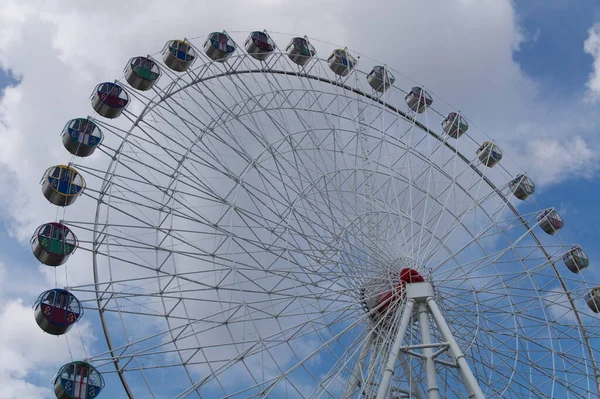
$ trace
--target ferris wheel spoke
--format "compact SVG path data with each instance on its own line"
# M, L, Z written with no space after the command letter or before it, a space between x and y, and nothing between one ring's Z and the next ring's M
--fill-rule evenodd
M236 358L231 361L227 362L220 368L216 374L214 374L208 378L201 380L192 387L182 393L182 395L189 391L191 389L195 389L195 387L199 387L208 383L213 378L219 378L218 375L225 372L237 362L243 361L242 356L244 359L251 358L265 351L265 345L269 343L268 349L273 349L279 346L284 345L288 342L287 339L282 340L280 339L272 339L271 337L267 337L262 344L258 342L254 343ZM311 323L307 322L285 330L290 332L290 336L294 336ZM278 377L276 381L279 383L282 377ZM302 365L297 363L296 367L300 367ZM323 317L321 314L319 318Z
M242 323L247 321L244 319L237 321L234 319L230 319L226 321L229 323L234 322L240 322ZM315 313L315 315L317 319L325 317L319 312ZM244 306L241 304L237 304L239 309L240 306ZM301 324L293 328L299 327L298 326L302 326L305 324ZM200 321L193 321L193 323L197 323L200 322ZM276 340L272 342L275 342L277 343L281 341ZM202 322L206 322L205 320L201 320L201 323ZM211 329L213 328L209 326L208 328ZM181 328L181 326L179 327L177 327L177 329ZM297 335L297 333L295 333L292 335ZM182 337L181 339L185 338L186 337ZM222 323L223 322L219 323L222 324Z

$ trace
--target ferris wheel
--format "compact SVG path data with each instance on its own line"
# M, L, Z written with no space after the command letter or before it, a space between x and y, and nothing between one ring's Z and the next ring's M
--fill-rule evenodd
M128 397L145 398L428 398L598 398L600 379L598 368L600 293L588 268L590 261L581 246L564 243L557 233L565 223L552 204L540 208L534 201L535 184L501 149L500 144L479 133L462 113L443 104L437 110L432 93L390 68L373 62L346 48L332 48L323 42L261 31L234 34L214 31L207 38L171 40L157 54L131 58L121 79L98 84L90 97L94 115L67 121L62 134L63 147L73 156L68 165L51 166L42 177L42 192L51 203L65 208L64 218L39 226L32 239L33 254L45 265L64 268L74 251L93 268L93 282L45 291L34 305L36 321L45 332L62 336L87 313L98 313L108 350L62 366L52 382L58 398L93 398L109 384L121 384Z

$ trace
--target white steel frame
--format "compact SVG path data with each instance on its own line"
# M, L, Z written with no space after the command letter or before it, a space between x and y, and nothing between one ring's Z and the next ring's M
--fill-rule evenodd
M235 56L224 66L207 61L178 77L166 70L163 78L172 79L151 98L133 93L145 108L137 115L126 113L132 124L129 130L118 129L101 121L97 122L123 140L117 148L110 148L108 143L100 149L112 159L105 173L82 164L76 167L102 182L97 193L91 188L85 193L98 203L94 222L66 221L70 225L93 234L90 240L82 240L83 247L93 252L95 284L70 287L75 291L94 293L109 350L91 359L100 364L113 363L129 397L135 397L125 377L126 373L151 369L141 361L149 353L128 354L133 348L159 336L169 337L175 349L157 348L150 353L176 354L190 379L190 385L177 396L201 395L199 391L210 379L193 380L178 344L181 336L197 339L202 330L195 330L196 320L185 310L186 327L178 326L167 301L175 297L184 304L195 299L182 290L181 285L194 282L194 273L177 272L168 273L161 269L170 257L183 256L193 259L205 256L201 247L185 237L188 232L173 227L173 219L201 220L194 209L181 201L176 194L189 184L205 187L203 181L192 176L183 179L186 164L197 156L188 148L158 144L154 147L177 159L173 168L159 158L148 164L124 150L126 145L136 146L140 129L149 138L162 132L146 123L148 116L163 118L162 123L172 131L197 143L214 134L218 127L257 113L269 114L280 109L292 109L306 131L292 132L278 122L283 139L271 142L264 151L280 158L277 147L299 133L309 136L316 147L320 141L308 114L318 113L324 116L328 129L341 132L338 120L347 119L355 124L361 163L356 169L367 181L362 188L368 216L367 234L358 235L351 230L361 221L345 219L336 232L341 243L351 245L350 237L362 239L366 254L378 255L378 243L394 228L406 229L406 241L420 257L417 261L424 264L444 252L449 256L437 266L443 266L470 244L492 237L506 239L509 243L504 251L490 253L461 267L475 274L485 266L498 263L510 251L527 251L526 239L532 239L531 260L541 255L539 270L547 270L559 284L569 309L575 317L582 346L587 350L581 360L594 376L587 391L599 390L600 379L589 334L567 282L556 264L567 245L545 248L532 230L537 226L534 213L521 215L510 200L506 185L498 187L470 156L465 155L444 136L433 131L426 119L419 119L378 93L369 93L350 79L333 77L327 74L326 60L317 58L305 68L296 69L282 53L276 52L268 62L259 65L245 54ZM423 288L427 295L412 292L419 284L411 284L386 365L378 385L377 399L387 398L391 391L396 365L410 370L406 359L420 349L426 374L427 399L440 397L440 378L436 370L436 357L446 350L455 361L470 397L480 399L484 396L450 328L452 321L442 315L430 286ZM412 125L397 141L415 142L405 147L408 154L429 165L422 170L411 169L410 163L398 165L407 169L407 175L403 177L408 188L395 194L408 197L411 202L400 224L387 226L384 231L372 221L390 212L390 207L376 198L378 187L371 184L371 179L401 179L382 172L369 141L381 139L387 132L370 126L373 122L364 115L369 108L390 114ZM120 301L159 298L169 329L148 337L117 346L113 342L106 314L111 311L121 315ZM142 250L153 248L170 254L155 267L160 290L146 294L116 290L114 286L145 282L141 279L108 279L99 274L99 260L125 262L117 253L128 250ZM185 96L186 90L196 94L211 91L211 84L222 79L231 84L240 101L226 106L213 101L210 105L219 116L206 121L191 113L179 116L186 123L174 124L166 115L176 107L186 110L186 101L199 110L207 106ZM154 224L140 220L138 228L154 232L157 240L153 242L116 232L129 228L109 219L106 209L118 210L121 202L159 212L160 220ZM370 385L374 381L360 381L359 373L377 339L376 332L370 331L353 361L345 361L353 368L343 398L353 398L359 385ZM453 186L414 202L410 191L419 189L415 183L434 174L453 180ZM132 178L124 175L122 167L128 162L139 162L154 174L168 173L173 177L167 185L152 182L141 175ZM300 108L277 84L278 78L298 81L298 91L314 100ZM135 201L128 196L128 181L163 193L161 204L155 203L140 190ZM402 346L415 306L422 344ZM478 210L492 223L480 231L470 231L464 220L472 210ZM338 101L346 102L358 109L358 114L349 116L321 100L332 92ZM290 373L316 355L316 350L289 371L282 370L281 378L269 380L261 395L266 397ZM329 293L332 304L350 289L357 290L368 276L360 271L346 289ZM463 247L451 251L448 242L458 228L468 232L470 241ZM468 205L463 213L454 212L448 205L452 189L459 191ZM339 262L340 269L321 267L319 272L323 278L340 279L347 273L343 262ZM266 75L271 87L255 93L245 84ZM442 150L452 152L457 163L438 165L435 159ZM340 171L318 172L313 181L333 182ZM215 376L256 349L251 349L218 368L209 367ZM443 214L449 215L452 223L433 240ZM264 140L266 133L258 124L247 128L258 140ZM431 317L444 342L433 342L429 321ZM314 262L328 262L340 254L329 253L311 257ZM481 205L494 195L501 201L496 209L487 209ZM434 144L429 153L422 153L417 147L430 138ZM412 391L393 391L399 395L422 396L411 381ZM437 209L441 212L417 217L418 208ZM151 156L151 150L141 145L135 148L142 156ZM524 230L518 238L511 238L508 233L517 227ZM491 189L489 196L478 195L482 185ZM236 265L236 272L250 271L250 265ZM315 220L314 224L325 231L329 228L323 221ZM370 316L358 315L353 327ZM229 234L222 229L214 233L217 238ZM458 181L464 175L471 175L470 180ZM187 250L180 250L174 243L186 246ZM219 272L227 273L228 269L222 265ZM270 277L281 277L276 270ZM505 210L515 216L504 217ZM515 291L514 297L517 302L520 294ZM210 165L216 169L227 165ZM322 84L330 86L330 91L323 88ZM332 208L332 213L345 210ZM560 347L547 350L560 352ZM371 373L368 378L380 378ZM248 303L257 306L261 301ZM127 217L136 218L132 212Z

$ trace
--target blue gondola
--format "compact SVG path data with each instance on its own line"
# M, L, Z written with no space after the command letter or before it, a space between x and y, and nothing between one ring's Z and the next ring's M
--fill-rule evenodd
M60 223L52 222L39 226L30 241L32 245L32 250L37 259L44 264L51 266L58 266L66 262L69 256L74 253L78 245L78 240L68 227Z
M367 80L370 86L375 90L383 93L395 82L395 78L388 69L383 66L374 66L370 73L367 76Z
M60 289L52 289L42 293L35 302L34 307L34 311L35 319L39 327L44 331L53 335L61 335L66 333L83 315L83 308L77 298L68 291Z
M172 40L167 43L163 51L163 60L166 66L177 72L184 72L191 66L197 57L197 55L193 47L187 41L177 40Z
M209 34L204 44L204 50L208 57L214 61L220 62L224 62L234 53L236 49L235 44L231 38L224 32L214 32Z
M101 373L88 363L80 361L75 361L62 366L53 380L55 394L58 399L90 399L98 397L105 385L105 383Z
M250 34L246 40L245 45L246 50L249 55L257 60L261 61L265 61L273 52L275 48L275 44L268 34L265 32L255 31L250 33Z
M129 95L122 87L115 83L105 82L97 85L90 98L92 108L101 116L111 119L118 118L129 103Z
M286 48L286 52L291 61L301 66L305 66L309 62L312 57L316 55L316 51L314 47L310 43L306 37L294 37L290 42Z
M354 68L357 64L357 60L349 53L347 49L335 49L332 53L328 59L328 64L330 68L336 75L343 76L347 76Z
M492 167L498 163L502 159L503 155L502 151L498 145L491 141L485 141L478 149L476 153L478 158L482 163L488 167Z
M92 154L102 141L103 135L99 127L91 120L84 118L79 118L68 121L62 132L62 141L65 148L73 155L82 157L86 157Z
M140 57L135 57L129 60L125 69L125 77L128 83L134 88L141 91L149 90L158 80L160 78L161 72L156 62L149 58L138 56Z
M45 197L53 204L59 206L67 206L72 204L85 189L85 181L78 172L74 168L64 165L56 165L47 169L42 179L42 191Z

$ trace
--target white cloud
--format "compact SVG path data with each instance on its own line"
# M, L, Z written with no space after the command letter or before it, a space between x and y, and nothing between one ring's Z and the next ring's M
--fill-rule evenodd
M4 377L0 376L0 382L3 388L0 392L0 399L13 399L18 398L25 399L29 399L52 398L54 395L51 389L41 387L20 379L10 377Z
M589 98L593 101L596 101L600 95L600 24L597 24L588 30L588 37L584 43L584 51L592 56L593 59L592 68L587 84Z
M64 337L58 337L43 333L37 325L33 316L33 309L18 299L0 302L0 323L3 327L3 336L0 342L0 385L3 389L0 393L0 398L12 399L19 397L36 398L52 396L47 388L59 365L70 361L70 350L76 359L81 359L85 357L84 349L73 339L68 348ZM79 326L87 347L91 345L93 338L91 334L90 325L84 321Z
M585 178L589 179L593 177L599 169L598 158L598 153L594 150L578 135L572 138L560 141L556 139L537 139L530 142L528 146L528 152L532 169L531 175L536 178L536 182L541 185L553 184L561 181L567 178Z

